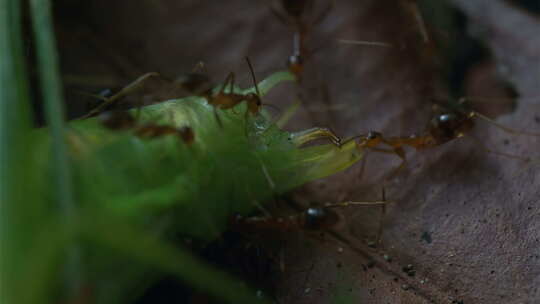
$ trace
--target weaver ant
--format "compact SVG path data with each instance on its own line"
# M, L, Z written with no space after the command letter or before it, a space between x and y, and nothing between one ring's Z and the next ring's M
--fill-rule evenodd
M167 99L184 97L188 95L187 93L201 96L211 91L212 87L209 77L205 74L199 72L200 69L204 68L204 64L200 61L191 72L180 76L173 80L168 79L156 72L149 72L139 77L124 87L115 94L111 94L108 89L98 94L93 94L83 93L104 101L100 105L96 107L81 118L84 119L95 116L110 109L114 105L125 97L132 94L144 87L147 82L152 81L159 81L160 87L160 91L165 91L165 97L162 96L163 100ZM178 92L179 87L182 92Z
M305 61L310 55L306 44L307 36L311 28L323 21L330 11L334 4L333 0L329 1L328 7L324 8L318 16L312 17L311 21L305 22L305 12L313 10L314 0L281 0L281 6L286 15L284 15L271 6L272 12L285 24L290 26L294 29L293 40L293 54L287 59L287 66L290 72L294 74L297 78L300 81L304 66Z
M383 186L382 191L382 199L378 201L371 201L357 202L351 201L329 204L317 207L310 207L294 215L286 217L260 216L262 217L245 217L238 215L231 219L231 226L238 228L242 231L247 228L250 228L257 231L271 231L288 232L302 230L317 232L322 232L332 230L340 222L341 218L339 214L332 209L353 206L381 206L382 210L379 227L376 240L380 240L380 236L382 231L382 218L385 213L387 201L386 200L385 191Z
M233 72L229 73L217 94L213 94L211 89L207 90L200 95L205 97L208 103L213 106L224 110L233 108L244 100L247 104L247 111L254 115L258 114L262 105L261 99L252 65L248 57L245 57L249 67L254 84L256 93L252 93L242 94L234 92L234 86L235 76ZM227 85L229 88L226 93Z
M385 137L379 132L371 131L364 135L356 136L346 141L361 139L357 143L358 149L368 148L375 151L385 153L395 154L402 160L400 164L391 176L393 176L406 165L406 154L403 146L408 146L417 150L421 150L436 147L465 136L473 129L475 123L474 119L481 119L491 124L508 133L529 136L540 136L540 133L525 132L512 129L498 123L486 116L473 110L465 109L463 105L467 100L466 98L461 98L457 106L449 107L435 106L435 115L430 121L425 131L419 135L414 134L406 137ZM529 161L530 159L510 154L494 151L485 146L478 140L477 140L483 149L491 153L513 158ZM390 148L380 148L381 144Z
M138 124L135 117L128 112L124 111L115 111L113 112L104 112L100 114L99 119L104 126L112 130L133 130L135 135L141 138L151 139L169 135L175 135L188 145L194 143L195 136L193 129L187 126L177 128L170 126L151 123Z

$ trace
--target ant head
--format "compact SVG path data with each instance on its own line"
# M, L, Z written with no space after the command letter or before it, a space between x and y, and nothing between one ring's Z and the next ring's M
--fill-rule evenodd
M303 71L303 65L304 61L301 55L299 54L294 54L289 57L287 61L287 67L289 68L290 72L297 76L298 77Z
M329 228L336 224L339 220L339 216L334 212L327 208L319 207L308 208L303 214L304 220L304 224L306 229L318 230L319 229Z
M249 112L253 114L257 114L259 112L262 105L262 102L259 96L260 95L258 95L254 93L250 93L245 96L245 97L247 101L248 107Z
M472 117L468 113L456 112L447 112L438 114L433 118L430 124L429 132L435 141L439 144L461 137L471 129L472 129L473 125Z

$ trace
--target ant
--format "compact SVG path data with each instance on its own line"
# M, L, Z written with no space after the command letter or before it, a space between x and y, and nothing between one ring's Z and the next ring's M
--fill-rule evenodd
M104 102L92 110L81 118L84 119L92 117L104 112L105 109L111 106L119 100L128 95L142 86L146 82L151 78L160 77L160 74L155 72L151 72L143 75L138 78L126 86L122 88L119 92L109 97L98 95L91 95L98 98L104 101Z
M270 216L252 217L245 217L238 215L231 219L231 225L242 229L249 227L257 231L266 230L284 232L303 230L315 232L322 232L332 230L340 222L341 218L338 213L333 210L335 208L340 208L352 206L382 206L380 222L377 237L379 241L382 230L382 218L386 210L386 206L389 202L386 199L385 191L383 186L382 191L382 199L378 201L373 201L357 202L349 201L340 203L328 204L318 207L310 207L297 214L286 217L274 217Z
M252 65L248 57L245 57L249 67L254 84L256 93L251 93L243 94L234 92L234 88L235 74L232 72L228 74L220 90L214 95L211 89L206 90L201 94L207 101L210 105L224 110L233 108L244 100L247 104L247 112L248 112L254 115L258 114L262 105L260 94ZM227 85L229 88L226 93Z
M158 73L156 72L150 72L143 75L133 81L113 95L108 93L111 91L106 89L107 95L100 94L96 95L92 94L86 94L104 101L100 105L93 109L81 118L84 119L98 115L106 110L122 99L143 87L145 83L154 79L158 79L172 90L179 88L191 94L200 95L206 92L211 92L211 83L209 77L205 74L199 72L197 71L205 66L200 62L195 67L192 72L183 75L174 80L167 79Z
M462 97L459 101L458 106L448 107L435 106L435 115L430 121L425 131L420 135L413 135L406 137L385 137L379 132L371 131L364 135L354 137L344 142L344 144L352 140L360 139L357 143L357 149L368 148L375 151L385 153L395 154L402 160L401 163L390 177L395 176L406 164L406 154L403 146L408 146L420 150L436 147L465 136L474 128L475 119L481 119L508 133L513 134L531 136L540 136L540 133L525 132L512 129L498 123L486 116L476 111L465 109L462 105L468 100ZM510 154L494 151L484 146L477 138L471 137L477 140L485 151L508 157L529 161L530 159ZM386 145L390 149L379 148L381 145Z
M189 145L193 143L195 139L195 135L192 128L187 126L176 128L171 126L154 124L152 123L138 124L135 117L128 112L124 111L116 111L112 112L104 112L100 114L99 119L106 128L113 130L134 130L135 135L141 138L153 139L167 135L173 135L178 137L185 143Z
M313 21L305 23L305 12L313 9L314 0L280 0L282 9L287 14L285 16L273 7L271 7L272 13L285 24L294 27L293 42L293 54L287 59L287 66L290 72L294 74L297 78L300 81L304 66L305 61L310 55L306 44L307 36L312 27L318 24L324 20L330 11L334 4L334 0L330 0L328 6L317 16L313 17Z

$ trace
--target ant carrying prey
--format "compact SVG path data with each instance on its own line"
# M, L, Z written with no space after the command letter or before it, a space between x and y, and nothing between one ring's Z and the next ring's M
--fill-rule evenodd
M352 140L357 140L357 146L360 150L367 148L377 152L393 154L397 155L402 161L391 176L395 176L406 164L406 155L404 147L408 146L418 150L428 149L443 145L449 142L467 135L474 127L475 123L475 119L481 119L506 132L511 134L540 137L540 133L525 132L512 129L498 123L486 116L478 112L464 108L464 104L467 99L462 97L457 106L449 107L435 106L434 116L430 121L425 131L419 135L414 134L410 136L402 137L385 137L379 132L371 131L364 135L356 136L344 142L345 143ZM515 155L495 151L483 145L481 141L471 136L481 147L488 152L503 156L528 161L531 159ZM389 148L380 148L381 144Z
M329 204L325 204L324 206L310 207L294 215L286 217L260 216L262 217L245 217L238 215L231 219L231 224L232 228L237 228L241 231L245 231L246 228L256 231L275 231L283 233L294 231L301 231L322 232L329 231L335 228L342 218L333 208L343 208L353 206L381 206L382 210L377 235L377 239L379 242L382 230L382 219L385 213L386 205L390 202L386 198L384 187L382 187L382 200L358 202L352 201Z

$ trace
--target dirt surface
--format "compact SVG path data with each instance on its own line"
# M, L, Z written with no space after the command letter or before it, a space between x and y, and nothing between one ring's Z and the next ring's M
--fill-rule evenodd
M360 164L343 173L309 185L292 196L303 204L379 199L383 183L390 203L383 221L382 243L374 249L366 244L376 236L380 209L350 207L342 212L345 218L334 234L340 236L341 242L329 235L322 240L301 232L290 237L283 248L282 273L276 283L275 297L282 303L328 303L341 297L350 297L357 303L540 303L540 181L538 161L528 163L487 153L474 140L463 138L435 149L418 152L408 150L408 167L387 183L383 180L400 161L395 157L370 152L363 175ZM145 72L157 71L170 78L190 71L198 61L204 61L213 79L220 82L230 70L236 72L242 85L250 85L250 79L244 57L250 56L259 79L282 68L292 49L292 29L279 21L269 10L270 2L231 0L219 5L214 1L71 1L55 1L64 79L69 100L80 100L77 90L96 92L104 88L121 87ZM423 42L415 22L402 3L385 4L376 0L356 1L338 1L323 22L314 26L308 42L310 48L317 50L307 63L301 89L289 84L273 91L265 101L285 109L301 91L305 105L288 127L293 130L317 125L333 128L338 134L345 137L376 130L388 135L406 135L423 130L430 117L431 97L450 95L447 84L437 80L445 68L446 58ZM490 70L511 83L519 95L515 111L496 120L514 128L540 132L540 23L538 16L499 0L454 0L455 4L468 22L466 29L491 52ZM511 135L484 123L479 123L471 133L491 149L540 159L540 138ZM391 48L338 44L335 39L355 39L391 43ZM83 114L88 106L80 102L70 102L72 117ZM493 96L494 86L476 86L475 96ZM313 16L326 6L319 0Z

